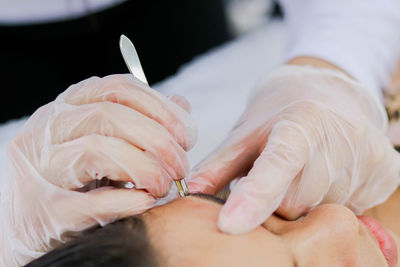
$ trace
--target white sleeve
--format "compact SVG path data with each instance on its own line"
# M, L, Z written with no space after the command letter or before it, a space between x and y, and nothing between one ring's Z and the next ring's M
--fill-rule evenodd
M369 88L377 96L381 98L381 91L387 84L395 68L400 55L400 0L280 0L289 32L289 45L286 58L288 60L297 56L312 56L320 58L337 65Z

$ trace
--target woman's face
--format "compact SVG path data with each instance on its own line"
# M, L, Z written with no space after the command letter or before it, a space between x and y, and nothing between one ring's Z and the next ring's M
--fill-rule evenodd
M313 210L306 216L296 221L287 221L273 215L261 226L246 234L238 235L231 235L220 232L217 227L218 214L222 205L212 199L199 196L189 196L177 200L166 205L155 208L145 214L144 218L151 242L160 255L164 266L226 266L237 267L250 266L254 267L261 266L372 266L397 266L397 250L392 238L388 236L384 230L367 218L358 219L349 209L338 205L323 205Z

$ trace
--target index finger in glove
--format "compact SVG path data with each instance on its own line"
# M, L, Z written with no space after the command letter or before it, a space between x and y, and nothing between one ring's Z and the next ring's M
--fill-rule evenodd
M181 179L187 176L189 169L189 164L184 151L174 140L164 127L140 113L125 106L114 103L106 102L102 102L72 107L66 104L56 106L59 113L50 122L51 144L59 144L79 138L83 136L94 134L115 137L121 139L138 148L144 151L158 161L161 166L166 170L172 179Z
M126 106L135 110L154 120L164 126L180 145L186 150L190 150L195 144L197 137L197 130L194 122L187 112L179 105L170 100L161 94L142 83L130 74L112 75L103 78L93 77L71 86L62 94L56 99L74 105L82 105L91 103L108 101L120 104Z
M220 147L197 166L194 168L188 181L188 187L191 192L199 192L209 194L215 194L224 187L227 183L245 173L249 168L257 157L258 150L254 147L256 145L251 143L253 138L251 135L250 137L240 138L234 141L235 137L230 137L222 143Z
M290 184L303 167L308 155L308 146L307 141L299 126L295 123L290 121L281 121L274 126L264 150L254 163L254 165L246 177L242 178L233 189L226 203L223 207L219 216L218 225L222 231L234 234L244 233L253 229L264 222L278 207L284 196Z

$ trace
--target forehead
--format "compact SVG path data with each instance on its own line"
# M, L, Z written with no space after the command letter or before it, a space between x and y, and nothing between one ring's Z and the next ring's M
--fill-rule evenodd
M171 202L153 209L149 212L146 217L155 223L158 223L158 220L162 220L164 227L170 224L175 228L180 227L179 229L191 228L191 225L196 224L201 224L205 222L214 222L215 225L218 218L218 214L222 206L222 205L213 200L201 197L195 196L186 196L188 197L179 198Z
M280 238L274 235L261 227L249 233L241 235L230 235L220 232L217 226L218 215L222 205L210 200L191 196L178 199L163 206L158 207L150 211L145 217L146 224L151 242L163 257L172 262L167 266L176 266L177 262L185 262L185 265L198 266L246 266L265 266L266 263L276 266L292 266L286 263L291 263L291 259L288 255L287 249Z

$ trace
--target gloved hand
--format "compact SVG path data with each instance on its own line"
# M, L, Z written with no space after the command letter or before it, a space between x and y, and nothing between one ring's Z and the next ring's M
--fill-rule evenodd
M386 119L382 104L369 93L367 89L338 71L297 66L284 66L271 74L259 87L249 102L246 110L221 146L194 169L188 187L193 192L215 193L235 178L242 177L233 187L230 195L219 216L218 226L222 231L235 234L248 231L261 224L275 211L282 216L294 220L320 203L339 203L347 206L357 213L384 201L398 186L400 165L399 158L384 132Z
M65 232L81 230L97 224L104 224L122 217L138 214L151 207L157 198L166 195L174 179L186 177L189 172L189 165L185 152L195 144L197 132L194 123L185 109L189 109L188 103L183 97L175 96L169 99L154 91L131 75L112 75L104 78L91 78L71 86L54 101L38 109L30 118L8 147L7 171L2 181L0 227L0 266L16 266L22 265L43 254L59 241L63 241ZM103 176L113 181L133 182L134 189L108 187L103 187L87 192L82 192L75 190L95 180L100 180Z

